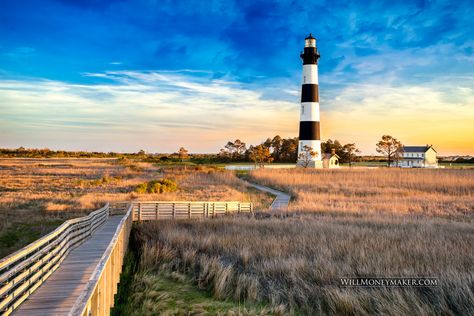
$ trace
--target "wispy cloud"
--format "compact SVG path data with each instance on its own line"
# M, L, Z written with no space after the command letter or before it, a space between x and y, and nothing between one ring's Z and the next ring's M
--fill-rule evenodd
M272 98L262 92L251 90L239 83L213 78L212 73L206 76L174 72L144 71L109 71L102 73L89 73L84 75L106 79L109 83L87 84L77 84L48 80L0 80L0 114L2 139L0 145L15 147L21 145L40 147L47 146L58 148L100 150L136 150L143 148L152 151L172 152L181 145L198 152L216 152L227 140L239 138L250 143L257 143L268 137L278 134L285 136L297 136L299 113L298 90L279 87L295 97L295 101L284 101L278 97ZM453 89L448 85L433 84L428 87L417 85L392 85L388 83L354 84L346 87L330 98L321 100L322 116L322 137L336 139L346 142L355 142L367 153L373 152L377 138L389 132L408 144L434 143L442 153L472 152L474 145L472 137L474 116L474 91L468 83L474 78L464 78L466 84Z
M235 83L206 78L198 78L175 73L145 72L128 71L118 72L110 72L86 75L109 79L112 83L83 85L47 80L30 80L26 81L8 80L0 81L0 111L3 122L0 130L11 139L3 139L4 144L32 143L58 147L65 146L71 149L75 144L74 139L89 140L87 148L96 150L101 148L134 150L141 148L158 151L173 151L176 146L184 145L195 151L208 151L215 150L229 139L240 137L256 143L272 133L293 134L296 126L297 116L297 105L285 101L262 99L260 93L245 88ZM293 117L286 122L280 120L282 116ZM51 136L51 132L58 132L53 138L46 138ZM102 136L106 137L110 144L106 145ZM24 131L19 135L15 131L20 130Z

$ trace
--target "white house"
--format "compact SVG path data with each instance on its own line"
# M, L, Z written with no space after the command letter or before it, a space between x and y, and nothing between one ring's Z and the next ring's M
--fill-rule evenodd
M437 152L432 145L428 145L424 146L404 146L403 148L404 150L401 161L399 162L399 166L403 167L414 168L438 168Z

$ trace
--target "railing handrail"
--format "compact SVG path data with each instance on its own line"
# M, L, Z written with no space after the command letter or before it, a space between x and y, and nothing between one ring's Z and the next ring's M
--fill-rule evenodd
M69 314L70 315L85 315L90 314L86 311L91 308L90 304L93 296L99 286L100 280L110 259L112 254L116 247L123 229L127 229L125 226L128 220L131 228L131 223L133 206L134 205L130 204L129 208L117 227L113 237L107 248L98 263L87 284L85 289L77 299L74 305ZM111 308L108 305L107 308ZM127 238L128 241L128 235Z
M45 244L65 230L70 225L80 221L84 221L88 220L96 214L103 211L109 207L109 202L105 206L91 213L86 216L67 220L62 224L54 230L46 235L36 240L28 245L9 255L5 257L0 260L0 271L4 269L7 265L8 266L36 250L41 246Z
M106 221L109 211L109 202L105 206L83 217L68 220L50 233L8 256L0 260L0 312L5 315L9 314L15 309L45 281L57 268L71 250L76 247L91 235L100 225Z
M253 213L253 206L252 202L226 201L131 201L125 214L118 225L110 242L97 265L84 290L77 299L69 315L89 315L91 310L100 311L98 315L105 315L114 304L113 300L125 253L132 224L137 213L138 220L142 220L142 211L144 220L168 218L170 208L174 219L183 218L184 211L190 218L196 215L203 217L211 217L234 213ZM61 225L52 232L5 258L0 261L0 312L7 315L15 309L45 281L59 266L69 252L89 237L101 225L107 220L111 213L111 206L108 202L105 206L84 217L68 220ZM155 204L156 218L149 217L150 204ZM119 204L124 205L128 202L113 202Z

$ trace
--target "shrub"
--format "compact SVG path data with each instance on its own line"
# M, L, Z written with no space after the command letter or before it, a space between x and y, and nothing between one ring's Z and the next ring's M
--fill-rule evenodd
M147 183L143 183L139 184L135 189L135 192L138 193L142 194L147 192Z
M174 181L165 178L160 181L161 182L161 186L162 190L161 192L173 192L177 190L177 185Z
M154 180L147 182L139 184L135 189L135 192L143 194L144 193L155 193L172 192L176 191L178 186L177 185L174 181L164 178L166 179L158 180Z
M163 192L162 189L162 185L159 180L154 180L149 182L148 181L147 192L150 193L159 193Z

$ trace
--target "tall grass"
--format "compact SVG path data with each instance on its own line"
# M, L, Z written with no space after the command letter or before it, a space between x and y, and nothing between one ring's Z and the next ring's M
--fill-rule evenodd
M348 168L339 170L294 170L288 169L274 170L257 170L251 172L250 177L254 181L290 192L295 198L294 202L290 204L290 211L373 213L389 213L440 216L461 219L472 220L474 212L474 170L465 170L367 169Z
M188 222L150 222L138 226L135 232L141 246L140 270L178 271L192 276L199 287L207 289L217 298L231 298L237 301L264 302L272 306L285 306L286 314L329 314L333 315L374 314L399 315L459 314L472 315L474 311L474 253L471 248L474 243L474 228L469 223L455 223L438 219L420 219L395 216L377 216L357 217L349 215L337 217L307 215L298 219L270 219L260 220L240 218ZM341 277L402 277L426 276L438 278L440 286L432 288L395 288L385 289L363 288L342 288L338 286Z
M180 271L193 277L196 285L209 291L217 298L229 298L239 301L263 302L272 306L285 306L285 314L376 315L439 315L474 314L474 253L471 248L474 243L474 228L472 224L474 205L474 170L428 170L346 169L342 170L255 170L249 175L253 181L290 192L294 197L288 213L254 219L234 218L188 222L152 222L137 226L135 233L141 247L140 270ZM340 277L416 277L420 276L438 278L440 286L428 288L340 288Z

